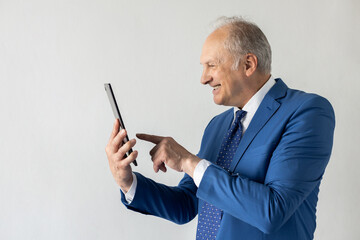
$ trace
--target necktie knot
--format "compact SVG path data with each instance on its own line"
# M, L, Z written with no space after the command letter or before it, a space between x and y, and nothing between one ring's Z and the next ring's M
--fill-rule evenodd
M245 116L247 112L243 110L238 110L236 113L234 124L236 125L240 124L241 119Z

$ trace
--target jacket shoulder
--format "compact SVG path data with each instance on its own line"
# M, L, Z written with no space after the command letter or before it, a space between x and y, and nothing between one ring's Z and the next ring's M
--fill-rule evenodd
M333 108L331 104L326 98L314 93L308 93L300 90L292 89L288 88L286 96L282 99L280 100L283 104L290 105L296 108L309 107L313 107L318 108L325 109L331 112L334 112Z
M233 117L233 110L234 112L233 108L231 108L213 117L210 121L208 125L209 126L211 125L223 123L224 121L232 117Z

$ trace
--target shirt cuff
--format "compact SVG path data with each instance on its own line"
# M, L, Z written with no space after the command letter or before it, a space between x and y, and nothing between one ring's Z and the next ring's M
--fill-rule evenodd
M212 163L204 159L202 159L197 165L195 168L193 176L193 179L196 186L199 187L201 181L206 170Z
M131 203L135 195L137 186L137 178L135 174L133 173L132 172L133 179L132 186L131 184L130 188L127 193L124 193L124 191L120 188L122 192L123 192L125 196L125 198L128 204L132 204Z

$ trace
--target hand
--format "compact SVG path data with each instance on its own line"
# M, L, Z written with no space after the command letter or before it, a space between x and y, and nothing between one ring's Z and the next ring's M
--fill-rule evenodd
M181 172L185 172L192 177L195 168L197 164L200 160L197 156L190 153L183 147L176 142L173 138L169 137L163 137L154 135L142 134L135 134L138 138L143 140L152 142L152 143L156 144L150 152L152 158L154 171L157 172L160 170L167 172L166 165L175 170Z
M125 193L129 190L131 186L133 181L132 170L130 164L132 162L137 158L138 152L134 150L128 157L124 158L126 153L136 144L136 140L132 139L125 144L122 143L126 135L126 130L124 129L119 132L119 126L120 124L118 119L116 119L109 141L105 149L109 163L110 169L115 180L120 187Z

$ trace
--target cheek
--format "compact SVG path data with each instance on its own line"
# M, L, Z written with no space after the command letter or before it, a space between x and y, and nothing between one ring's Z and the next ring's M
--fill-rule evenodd
M235 74L230 74L229 77L228 81L229 83L229 87L231 88L232 92L237 92L242 89L242 79L241 81L242 77Z
M222 80L222 86L223 86L225 91L228 93L232 92L233 91L235 87L234 82L230 81L232 80L230 79L226 76L224 76L224 78Z
M233 82L231 88L231 95L234 96L238 96L242 95L242 88L241 84L240 84L237 82Z
M219 72L213 69L210 69L209 71L209 75L210 75L216 80L217 79L221 79Z

